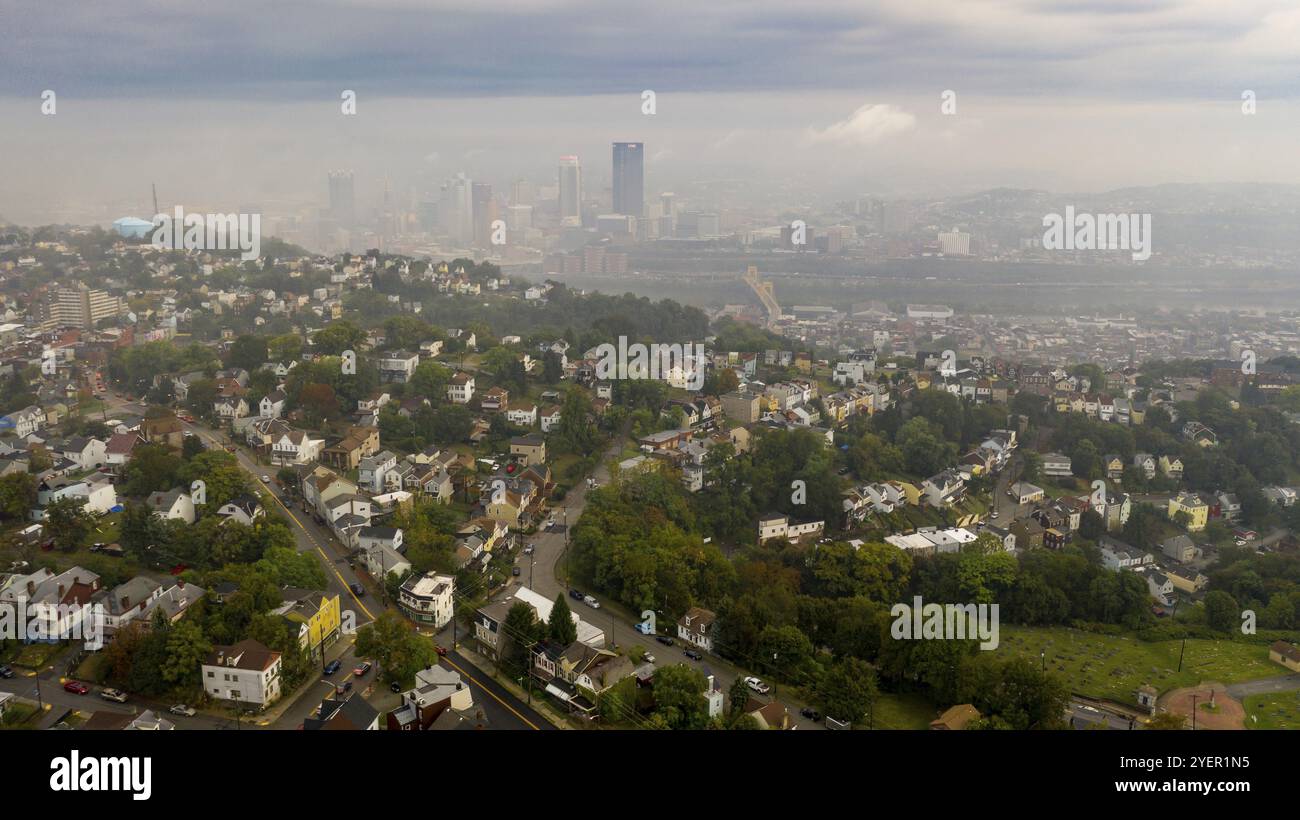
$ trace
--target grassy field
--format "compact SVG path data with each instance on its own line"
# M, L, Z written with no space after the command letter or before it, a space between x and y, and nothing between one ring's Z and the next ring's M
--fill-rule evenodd
M28 729L35 728L40 716L40 709L34 704L11 702L5 710L3 717L0 721L0 729Z
M927 729L930 722L938 716L938 711L934 704L922 695L916 693L898 694L881 693L876 704L874 718L874 729ZM855 728L867 728L868 724L864 724Z
M1062 627L1042 628L1005 626L1001 629L999 653L1020 655L1036 662L1046 653L1046 668L1062 677L1072 691L1087 695L1109 698L1126 703L1135 701L1135 691L1141 684L1150 684L1162 692L1206 681L1231 683L1283 674L1284 670L1268 660L1266 645L1225 640L1221 641L1194 639L1187 640L1182 670L1177 672L1182 641L1143 642L1134 638L1100 635Z
M1246 697L1243 704L1247 717L1245 721L1246 727L1252 729L1300 729L1300 691L1285 692L1254 695Z

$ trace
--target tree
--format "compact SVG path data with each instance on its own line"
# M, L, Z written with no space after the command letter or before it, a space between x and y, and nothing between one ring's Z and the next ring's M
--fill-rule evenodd
M32 475L24 473L10 473L0 478L0 517L7 521L24 520L38 503L37 481Z
M573 621L571 612L564 593L560 593L555 600L548 622L548 637L553 643L565 648L577 640L577 628Z
M402 617L391 611L384 611L371 623L358 630L356 644L356 655L373 659L380 666L382 679L391 683L404 683L413 679L415 672L437 661L436 648L431 640L414 632Z
M447 385L451 378L452 374L451 370L443 365L430 359L421 362L416 368L409 383L408 389L411 395L428 398L435 404L439 403L445 398Z
M728 692L728 713L733 724L745 714L745 708L750 697L750 692L743 677L738 676L733 682Z
M179 687L198 682L202 662L211 651L212 645L204 636L199 626L190 620L184 620L170 627L166 642L166 656L162 663L161 672L163 679Z
M878 696L878 685L875 670L867 663L856 658L848 657L837 662L825 673L816 688L818 703L824 715L845 722L857 723L871 710Z
M131 459L123 469L124 480L120 488L126 496L143 497L157 491L169 490L176 485L182 461L163 445L151 444L142 444L133 449ZM196 435L186 440L197 439Z
M1241 623L1241 610L1237 601L1228 593L1221 590L1212 590L1205 595L1204 605L1207 624L1213 629L1224 632L1230 631Z
M87 538L92 528L91 519L84 509L82 500L75 497L65 497L54 501L46 506L46 528L56 545L64 551L71 551L81 546Z
M502 660L511 665L518 667L522 670L527 668L528 654L533 644L545 637L546 625L539 622L532 606L522 601L517 601L508 611L502 629L500 652Z
M259 367L267 361L269 356L267 343L264 337L246 334L240 336L232 343L227 360L228 366L245 369L251 372Z
M708 725L707 703L702 695L707 689L707 681L702 673L684 665L667 665L655 671L653 692L655 704L654 713L667 728L680 730L703 729Z
M333 388L326 384L310 383L303 386L298 395L297 404L314 423L318 424L335 417L339 414L340 406Z
M359 351L366 336L365 331L349 320L337 320L316 332L312 339L315 350L321 354L337 356L347 350Z

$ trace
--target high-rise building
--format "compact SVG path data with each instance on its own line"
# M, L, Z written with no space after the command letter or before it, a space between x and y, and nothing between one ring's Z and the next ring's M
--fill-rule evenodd
M526 179L517 179L512 186L511 205L518 205L531 206L535 204L536 198L536 186L530 181Z
M473 182L463 173L459 173L442 185L438 211L440 228L445 235L455 242L468 243L473 240Z
M340 226L346 228L353 227L355 216L355 200L353 171L333 171L328 174L329 188L329 216Z
M477 246L485 246L489 244L491 232L491 224L498 217L495 199L492 194L492 185L485 183L472 183L472 192L473 237Z
M44 298L34 304L36 322L43 331L65 326L91 330L101 320L118 317L126 311L126 305L121 298L100 290L92 290L84 283L80 282L71 287L52 287L45 293Z
M640 217L644 215L644 147L643 143L615 142L613 146L612 175L612 208L615 213Z
M558 202L561 224L567 226L577 226L582 224L582 188L581 169L579 158L573 154L560 157L558 172Z

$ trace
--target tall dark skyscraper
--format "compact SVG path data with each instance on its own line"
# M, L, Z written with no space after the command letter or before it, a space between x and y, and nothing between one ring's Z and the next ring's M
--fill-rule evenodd
M615 142L613 146L612 178L613 198L613 209L615 213L640 217L644 215L644 147L643 143Z

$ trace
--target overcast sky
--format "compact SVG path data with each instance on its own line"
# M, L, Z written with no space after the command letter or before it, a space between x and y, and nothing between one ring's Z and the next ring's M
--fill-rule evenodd
M703 178L740 177L789 194L792 206L837 194L938 195L1001 185L1069 191L1169 182L1262 181L1300 183L1300 4L1267 0L1103 0L1099 2L985 2L974 0L625 2L348 0L96 3L85 0L0 0L0 216L27 223L59 217L108 220L124 209L146 216L149 183L158 182L162 200L223 209L268 202L324 201L327 170L354 168L361 202L374 202L386 177L397 188L427 189L458 170L501 186L520 174L546 184L560 154L579 153L589 185L607 184L610 141L639 139L647 144L647 195ZM357 93L357 116L340 113L340 92ZM641 91L657 93L657 113L641 114ZM57 114L42 116L41 93L57 93ZM956 115L941 114L943 91L956 93ZM1242 92L1257 95L1257 114L1242 115Z

